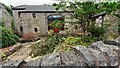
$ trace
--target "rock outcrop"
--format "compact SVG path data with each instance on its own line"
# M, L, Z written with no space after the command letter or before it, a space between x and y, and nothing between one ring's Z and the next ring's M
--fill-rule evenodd
M3 65L2 68L7 68L5 67L10 68L12 65L12 67L25 68L33 67L36 68L61 68L72 67L76 68L78 67L83 68L98 67L96 68L102 67L109 68L113 67L117 68L120 64L120 43L119 45L120 41L118 39L120 39L120 37L117 37L119 38L115 40L113 41L117 43L118 44L109 44L112 42L108 41L110 42L106 44L102 41L98 41L93 43L87 48L79 45L80 46L77 46L71 50L66 52L54 53L48 54L36 59L36 60L28 62L25 62L24 60L20 62L16 61L17 62L13 61L5 62L1 65Z

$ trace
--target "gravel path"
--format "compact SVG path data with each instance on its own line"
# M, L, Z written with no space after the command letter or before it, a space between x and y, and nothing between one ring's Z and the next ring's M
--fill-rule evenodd
M31 50L29 47L32 45L26 45L22 44L24 45L17 51L9 56L8 56L7 60L11 60L9 61L14 60L19 60L17 61L22 60L28 57Z

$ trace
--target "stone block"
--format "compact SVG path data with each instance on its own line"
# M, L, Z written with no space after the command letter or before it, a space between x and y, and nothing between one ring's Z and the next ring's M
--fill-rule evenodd
M97 41L99 42L92 43L89 47L89 48L93 48L98 49L104 52L109 56L110 62L110 66L117 66L118 65L119 57L118 59L119 56L117 50L118 52L119 48L117 46L104 44L102 41Z
M107 60L106 59L102 51L97 50L92 48L89 48L94 56L96 57L98 64L98 66L108 66Z
M68 67L75 67L73 68L81 67L79 68L83 67L83 68L87 65L85 63L79 55L73 51L67 51L69 52L64 52L60 53L61 59L61 67L65 67L63 66Z
M18 68L21 64L21 63L25 61L22 60L20 61L11 61L3 62L2 64L2 68Z
M59 53L51 53L53 54L48 54L42 57L41 60L41 68L59 68L59 67L61 63L60 57Z
M39 58L37 58L37 59L26 63L21 66L21 68L40 68L41 59Z
M88 66L95 66L97 64L95 64L97 59L95 59L95 57L90 51L88 48L81 46L76 46L75 49L77 50L75 50L82 58L85 63L87 63Z

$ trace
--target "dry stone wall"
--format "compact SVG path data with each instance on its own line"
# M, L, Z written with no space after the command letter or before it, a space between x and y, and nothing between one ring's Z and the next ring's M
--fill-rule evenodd
M3 62L2 67L3 68L7 68L5 67L9 68L13 67L18 68L31 68L29 67L36 68L64 68L69 67L74 68L72 67L78 68L76 67L80 68L78 67L84 68L88 68L92 67L99 68L101 67L108 68L114 67L112 68L118 68L118 67L120 64L120 37L118 37L115 41L114 39L114 43L109 41L109 40L105 42L101 41L98 41L93 43L87 48L83 46L75 46L72 50L65 52L54 53L48 54L36 59L36 60L28 62L24 61L25 60L19 61L13 61ZM115 43L117 44L114 44Z

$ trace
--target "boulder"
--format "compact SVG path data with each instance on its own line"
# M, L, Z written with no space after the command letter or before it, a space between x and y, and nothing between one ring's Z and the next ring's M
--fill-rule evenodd
M97 60L96 61L98 62L98 66L109 66L108 62L106 61L108 61L104 55L103 52L92 48L89 48L92 53L96 58Z
M40 68L41 59L39 58L36 59L36 60L28 62L23 64L20 68Z
M101 50L101 51L106 53L109 57L110 61L110 66L117 66L118 65L119 57L118 52L117 52L119 49L117 46L104 44L102 41L98 41L98 42L93 43L87 48L93 48Z
M84 47L79 45L80 46L76 46L75 48L75 52L79 54L82 58L83 61L89 66L93 66L97 65L96 62L97 64L95 57L90 51L88 48Z
M2 64L2 68L17 68L21 66L21 62L22 63L25 61L23 60L19 61L11 61L3 62Z
M50 53L52 54L48 54L42 57L41 60L41 68L47 68L45 67L50 68L58 68L60 66L61 62L59 53Z
M79 55L73 51L67 51L69 52L64 52L60 53L61 59L61 66L64 67L64 66L67 67L75 67L73 68L79 67L83 67L83 68L87 65L85 63Z

